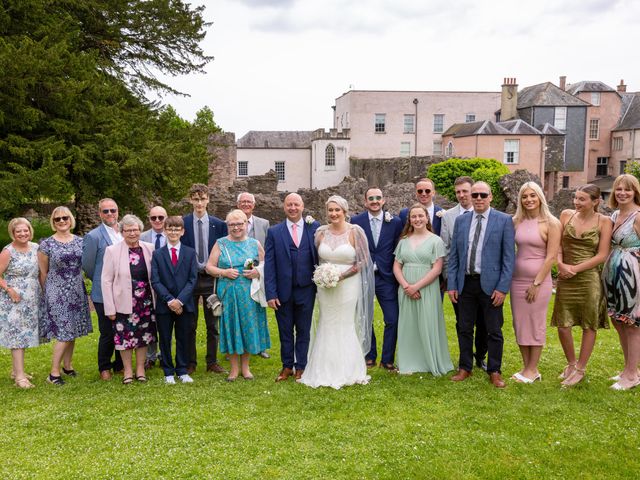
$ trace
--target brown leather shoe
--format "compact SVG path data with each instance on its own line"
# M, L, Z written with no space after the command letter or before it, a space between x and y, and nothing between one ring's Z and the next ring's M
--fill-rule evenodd
M106 381L108 381L112 379L112 374L110 370L104 370L100 372L100 376L101 380Z
M506 384L502 378L500 373L498 372L493 372L489 374L489 381L497 388L505 388Z
M208 365L207 368L207 372L211 372L221 374L225 374L228 372L218 364L214 363L215 364Z
M295 372L295 379L296 381L301 379L303 372L304 374L304 369L296 369Z
M397 368L392 364L394 363L382 363L381 361L380 366L380 367L385 369L391 372L396 372L397 370Z
M194 373L196 369L196 365L192 364L189 364L187 368L187 372L186 373L190 375Z
M293 369L289 368L283 368L280 372L278 376L275 381L278 382L284 381L288 379L288 378L294 374Z
M368 368L372 368L376 366L376 364L375 360L369 359L365 361L367 369Z
M459 369L457 373L453 376L451 377L451 381L458 382L464 381L472 375L472 372L463 369Z

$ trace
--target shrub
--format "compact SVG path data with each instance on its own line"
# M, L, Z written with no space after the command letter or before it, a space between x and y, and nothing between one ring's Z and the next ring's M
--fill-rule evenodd
M464 159L453 158L430 166L427 171L427 176L432 179L438 192L452 201L456 201L454 183L455 179L460 176L469 176L477 181L483 181L490 185L493 193L493 197L492 206L498 209L502 209L506 204L506 199L499 184L499 179L504 175L509 173L508 168L497 160L480 158Z
M34 231L34 236L33 241L37 243L42 239L51 236L53 233L50 226L48 217L46 218L34 218L30 220ZM0 220L0 249L11 242L11 239L8 232L8 226L9 220Z

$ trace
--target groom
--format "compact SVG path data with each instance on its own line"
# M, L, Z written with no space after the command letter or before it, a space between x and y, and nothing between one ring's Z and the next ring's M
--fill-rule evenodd
M265 264L264 268L266 296L269 307L274 309L278 325L281 348L282 369L275 382L283 381L295 373L296 380L301 377L307 362L307 356L310 338L310 329L316 290L312 279L314 268L318 261L314 240L314 234L320 223L314 220L308 223L301 218L305 206L302 199L297 193L291 193L284 199L284 209L286 220L270 228L267 235L265 247Z

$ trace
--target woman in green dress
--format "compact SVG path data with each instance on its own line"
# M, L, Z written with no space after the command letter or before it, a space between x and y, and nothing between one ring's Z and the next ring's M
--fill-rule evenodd
M399 373L429 372L436 376L445 374L453 369L448 347L441 295L438 281L442 268L445 249L443 241L433 233L427 210L422 204L415 204L409 209L407 221L396 249L393 271L399 283L399 313L397 355Z

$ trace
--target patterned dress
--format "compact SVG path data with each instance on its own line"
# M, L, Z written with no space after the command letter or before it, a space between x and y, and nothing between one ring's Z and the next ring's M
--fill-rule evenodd
M13 349L33 347L39 345L39 317L41 301L41 290L39 280L39 272L37 255L38 245L29 241L29 252L17 252L11 244L5 247L10 253L10 260L4 275L8 287L12 287L22 297L18 303L14 303L4 290L0 290L0 346Z
M51 339L55 338L59 341L72 341L79 337L87 335L92 332L92 326L87 295L82 275L81 265L83 240L79 237L73 235L73 240L64 244L51 236L40 243L40 251L49 257L49 268L44 287L44 309L41 328L41 334L44 338Z
M129 248L129 260L132 283L132 311L131 315L116 313L114 341L116 350L127 350L144 347L156 341L157 333L153 305L153 301L148 270L144 259L142 247Z
M625 221L614 230L612 238L612 248L603 270L602 277L607 303L608 313L611 318L619 322L640 327L640 239L634 228L635 215L631 215ZM614 223L619 215L619 211L615 211L611 217Z
M271 347L265 309L252 299L250 294L251 280L242 276L245 260L250 259L258 260L258 241L252 238L248 238L243 241L232 241L226 238L218 239L221 251L218 263L219 268L236 268L241 274L235 279L222 278L218 280L217 292L222 300L223 308L220 324L220 349L221 353L240 354L248 353L256 354Z

